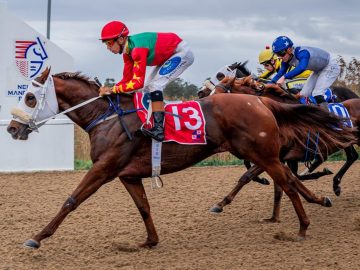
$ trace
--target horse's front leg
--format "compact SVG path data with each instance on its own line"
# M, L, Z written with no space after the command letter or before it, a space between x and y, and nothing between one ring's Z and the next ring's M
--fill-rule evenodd
M150 248L157 245L159 241L153 221L150 212L150 207L144 188L141 178L119 178L133 199L136 205L145 224L147 232L147 239L144 243L139 245L141 247L146 247Z
M111 170L95 163L91 169L87 173L78 186L71 195L65 202L58 213L52 220L41 232L37 234L31 239L27 240L24 244L26 247L33 248L39 248L42 240L49 237L54 234L57 229L69 213L75 210L78 206L99 189L102 185L111 180L115 178L115 176L110 176L106 173L113 170Z
M357 160L359 156L355 149L353 145L350 146L344 149L346 154L346 160L345 164L341 167L338 173L334 176L333 181L333 190L336 195L339 196L341 192L341 189L340 184L343 176L352 164Z
M311 164L309 168L303 171L302 173L298 174L297 173L297 169L296 172L291 169L296 176L297 176L299 180L303 181L310 180L314 180L327 175L334 174L328 168L324 168L323 171L316 172L312 172L317 168L323 163L323 159L319 158L318 158Z
M210 212L217 213L219 213L223 211L223 207L231 203L237 194L242 188L242 187L248 183L256 176L257 176L263 172L264 170L255 165L253 165L239 180L237 184L227 196L220 202L211 207Z
M261 179L259 176L255 176L251 179L255 182L257 182L263 185L270 185L270 184L269 180L263 177ZM252 166L250 161L246 160L244 160L244 164L247 169L250 169Z
M281 200L283 195L283 191L281 187L275 182L274 183L274 201L272 217L268 219L264 219L265 222L272 222L270 223L280 222L280 214Z

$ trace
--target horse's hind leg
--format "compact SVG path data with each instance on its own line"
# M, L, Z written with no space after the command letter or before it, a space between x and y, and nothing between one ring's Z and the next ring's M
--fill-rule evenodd
M42 240L49 237L54 234L57 229L70 212L74 211L77 207L99 189L105 183L112 180L115 176L110 176L103 172L111 171L110 169L101 167L95 163L93 167L89 170L81 182L71 195L65 202L58 213L52 220L41 232L36 235L31 239L27 240L24 244L26 247L33 248L39 248Z
M141 178L119 178L133 199L142 217L146 227L147 233L147 239L144 244L140 244L140 247L146 247L150 248L157 245L159 241L156 231L150 212L150 205L149 205Z
M298 235L301 237L306 237L306 231L310 223L310 222L306 214L299 196L296 188L294 188L293 183L296 181L300 182L292 173L288 167L284 165L279 161L273 160L271 163L269 160L265 160L266 164L262 164L266 171L288 196L290 199L298 216L300 224L300 227Z
M223 211L223 207L231 203L236 195L241 190L243 186L250 182L254 177L262 173L264 170L254 165L240 178L237 184L229 194L220 202L214 205L210 210L211 212L215 213L219 213Z
M307 202L312 203L318 204L327 207L331 207L332 205L330 198L326 197L318 197L312 192L307 188L306 188L302 182L293 175L294 179L294 181L291 181L290 185L298 191Z
M331 205L331 201L329 198L325 197L321 197L319 198L313 193L309 190L297 179L294 179L296 180L291 182L291 185L297 189L300 193L308 202L312 203L321 204L319 205L330 207ZM274 185L274 200L273 213L271 218L269 219L264 219L264 221L271 222L280 222L280 210L281 200L283 195L283 191L279 185L275 182Z
M339 196L341 192L341 187L339 186L341 182L343 176L351 165L357 160L359 156L355 149L353 145L350 146L344 149L346 154L346 161L344 165L341 168L338 173L334 176L333 181L333 190L336 195Z
M306 200L310 203L314 203L319 204L323 206L327 206L327 207L331 206L331 201L329 198L325 197L318 197L301 183L298 178L294 178L297 180L290 183L292 183L292 184ZM289 161L287 162L288 166L293 173L295 177L297 176L296 172L298 167L298 165L296 161ZM281 201L281 195L278 194L279 190L275 188L275 198L277 195ZM274 207L274 209L277 205L275 202Z

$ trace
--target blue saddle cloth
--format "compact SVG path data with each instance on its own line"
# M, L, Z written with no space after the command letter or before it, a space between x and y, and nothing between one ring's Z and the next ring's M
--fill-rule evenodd
M347 109L346 108L342 103L333 103L336 99L336 95L332 95L332 89L328 88L325 93L324 97L325 101L329 103L328 108L329 112L333 113L341 118L343 118L344 126L352 128L353 126L350 116ZM310 104L317 104L316 99L312 96L308 97L303 97L298 101L303 104L309 105Z
M353 124L350 118L350 115L346 107L341 103L329 103L328 106L328 111L338 116L343 119L344 126L351 128L353 127Z

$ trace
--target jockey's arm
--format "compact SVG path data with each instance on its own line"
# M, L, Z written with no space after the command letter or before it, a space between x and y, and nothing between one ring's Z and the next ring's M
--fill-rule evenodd
M272 78L271 83L275 83L285 74L287 69L288 69L289 65L288 63L284 62L282 62L281 67L277 74Z
M310 57L310 53L306 50L301 50L296 56L297 60L298 58L299 63L296 67L284 75L285 79L291 79L305 71L307 69Z
M124 55L124 64L125 62L124 71L124 76L122 80L113 87L113 93L127 92L134 91L143 88L145 79L146 67L146 63L148 52L148 48L134 48L131 53L131 57L127 55Z

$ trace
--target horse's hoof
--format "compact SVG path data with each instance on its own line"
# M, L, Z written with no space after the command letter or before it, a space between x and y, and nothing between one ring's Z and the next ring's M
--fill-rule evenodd
M258 182L264 185L270 185L270 181L268 179L264 178L260 178L261 182Z
M31 239L27 240L24 244L24 247L32 249L38 249L40 246L41 245L40 242L37 241L33 239Z
M139 248L146 248L150 249L154 247L159 243L155 241L151 241L147 240L145 243L141 244L138 245Z
M298 242L300 242L306 240L306 236L304 235L297 235L296 240Z
M219 207L221 206L215 205L214 206L210 208L210 212L213 213L221 213L223 210L223 208Z
M274 217L270 217L272 218L263 219L262 221L265 223L280 223L280 220Z
M327 207L332 207L332 202L330 198L326 197L324 199L324 206Z
M324 167L323 172L327 174L325 175L329 175L333 174L333 172L327 168L325 168Z
M334 187L333 190L336 196L340 196L341 192L341 187L337 186L339 187Z

